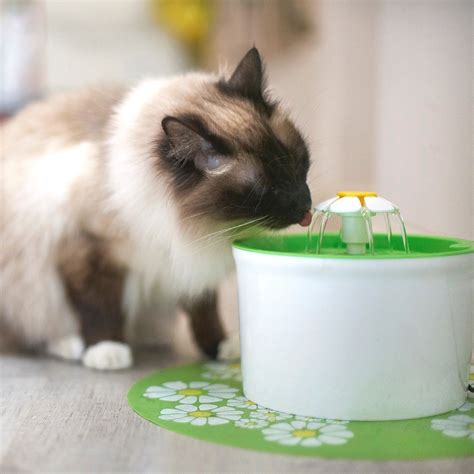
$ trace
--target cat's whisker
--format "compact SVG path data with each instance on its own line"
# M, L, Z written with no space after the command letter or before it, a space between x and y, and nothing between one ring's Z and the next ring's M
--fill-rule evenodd
M211 212L209 211L204 211L188 216L185 217L181 220L183 221L195 218L199 216L201 216L205 214L209 214Z
M227 229L223 232L216 234L204 241L204 244L214 245L230 238L234 239L238 236L244 235L256 228L261 226L265 226L271 218L267 216L263 216L259 218L249 221L239 226L234 226L231 228Z
M266 217L265 219L250 226L243 229L241 229L234 234L233 235L234 238L240 236L247 234L250 231L256 228L267 225L268 222L270 218Z
M262 219L247 228L239 230L236 234L232 235L227 235L223 237L222 234L214 237L219 239L215 240L211 239L205 242L205 245L199 246L193 253L197 253L202 251L210 247L218 244L229 239L231 236L233 240L241 237L245 236L249 231L259 227L260 226L266 226L271 220L271 218L267 216L263 216ZM265 232L266 228L265 227L260 230Z
M266 227L256 227L252 229L251 228L251 232L244 232L237 234L233 236L233 240L235 240L243 238L254 237L268 230Z
M250 234L243 232L236 235L235 235L233 240L236 240L242 238L251 237L255 237L265 233L272 233L272 229L268 227L266 227L270 224L270 220L268 223L266 223L264 227L262 226L259 228L253 228L251 234Z
M208 234L192 241L187 245L191 245L198 242L203 240L207 240L211 238L216 237L229 232L235 229L263 220L267 216L264 216L259 218L248 221L234 226L224 229Z

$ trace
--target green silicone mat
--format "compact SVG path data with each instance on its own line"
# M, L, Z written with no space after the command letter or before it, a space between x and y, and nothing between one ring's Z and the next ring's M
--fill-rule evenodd
M474 456L474 399L470 399L459 409L435 417L401 421L379 422L349 422L296 416L266 409L245 398L242 392L240 367L238 363L203 362L159 371L135 383L130 390L128 396L129 404L137 414L163 428L204 441L260 451L284 454L344 459L388 460L441 458ZM474 374L472 368L470 378L474 384ZM436 390L436 380L432 387Z

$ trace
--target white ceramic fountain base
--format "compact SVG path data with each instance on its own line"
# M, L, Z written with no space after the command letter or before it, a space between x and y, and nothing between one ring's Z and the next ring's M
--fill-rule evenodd
M245 395L256 403L272 409L300 415L348 420L388 420L414 418L439 414L459 407L465 402L471 347L472 288L473 255L410 259L364 260L296 257L265 254L234 249L238 275L242 355L243 385Z

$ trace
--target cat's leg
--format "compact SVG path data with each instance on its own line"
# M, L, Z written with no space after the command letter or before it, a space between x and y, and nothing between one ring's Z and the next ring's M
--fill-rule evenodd
M82 359L84 365L91 368L102 370L122 369L132 366L132 354L130 348L123 340L124 318L122 308L122 295L125 277L125 270L116 265L107 255L105 247L98 241L92 239L80 248L76 248L73 255L69 254L62 259L60 267L68 297L80 320L81 330L86 346Z
M240 358L240 334L237 332L231 334L219 344L217 356L217 360L229 361L236 360Z
M174 338L176 331L176 327L177 299L167 291L163 289L158 285L145 291L143 284L143 279L138 275L131 272L127 274L125 286L123 303L126 316L126 340L131 342L135 348L137 346L148 347L167 346L171 344Z
M67 360L80 360L84 350L84 343L81 336L79 322L74 311L65 296L63 282L55 267L55 262L49 260L48 255L41 254L40 249L27 247L18 255L12 252L13 258L9 254L3 256L2 277L0 281L0 293L2 297L0 304L0 329L2 338L13 347L22 347L34 349L40 348L49 354Z
M46 352L51 355L63 359L73 361L81 360L85 350L85 346L83 338L77 334L71 335L49 340L46 344Z
M105 340L94 344L87 348L82 359L85 366L91 368L99 370L117 370L131 367L133 360L131 349L127 343Z
M194 338L200 349L207 355L212 358L217 358L220 343L225 339L225 334L219 318L217 303L217 296L215 291L211 291L206 293L199 298L190 302L183 303L183 309L189 316Z

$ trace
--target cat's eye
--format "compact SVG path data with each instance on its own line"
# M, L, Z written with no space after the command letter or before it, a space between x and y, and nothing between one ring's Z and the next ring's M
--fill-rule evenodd
M210 154L206 158L206 168L210 171L216 170L223 165L223 160L222 156Z
M203 171L212 172L220 171L223 167L228 161L225 157L216 153L200 153L195 159L195 164L197 168Z

